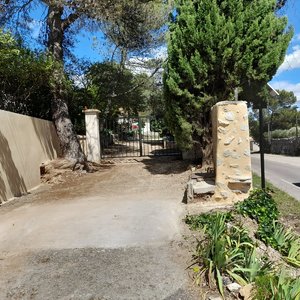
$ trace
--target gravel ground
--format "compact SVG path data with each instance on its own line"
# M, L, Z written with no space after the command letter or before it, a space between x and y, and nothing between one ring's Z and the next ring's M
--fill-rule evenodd
M187 165L182 161L144 159L140 160L129 159L125 161L120 160L115 164L96 173L79 175L68 173L62 183L42 186L32 194L7 203L0 207L0 299L192 299L199 299L199 295L193 286L186 270L191 256L183 236L185 228L182 222L186 209L182 201L186 181L188 176Z

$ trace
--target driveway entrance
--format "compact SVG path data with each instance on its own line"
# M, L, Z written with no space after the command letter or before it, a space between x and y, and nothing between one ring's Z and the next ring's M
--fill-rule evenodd
M102 158L132 157L153 156L181 156L181 152L178 148L172 135L164 128L162 119L149 116L140 117L139 115L135 117L119 117L112 119L105 120L104 124L101 126L100 130L101 152Z
M185 213L184 206L181 202L187 177L186 166L182 161L172 161L145 159L138 161L134 159L128 159L100 172L81 176L64 183L40 189L33 194L19 199L0 207L0 299L198 299L190 289L188 277L185 269L189 255L182 246L182 219Z

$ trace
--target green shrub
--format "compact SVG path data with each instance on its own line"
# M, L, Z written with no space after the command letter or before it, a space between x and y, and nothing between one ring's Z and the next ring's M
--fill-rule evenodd
M260 225L261 223L268 224L272 224L273 220L277 220L279 213L275 202L272 197L270 193L261 189L253 190L248 198L242 202L237 203L235 207L238 213L242 214L244 216L248 216L257 221Z
M257 237L268 245L276 245L276 242L274 238L274 232L273 221L278 219L279 212L278 211L277 206L270 193L261 189L257 189L252 191L250 195L247 199L242 202L236 204L236 211L244 216L248 216L253 219L257 221L258 225Z

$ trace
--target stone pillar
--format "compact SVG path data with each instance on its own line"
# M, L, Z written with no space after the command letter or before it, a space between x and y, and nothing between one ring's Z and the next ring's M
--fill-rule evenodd
M100 139L99 120L99 113L100 111L96 109L86 109L85 111L84 109L85 117L86 133L87 155L87 160L93 162L100 163L101 157Z
M216 104L212 109L213 139L214 161L216 176L215 180L216 186L214 199L220 201L226 201L233 202L247 198L252 185L251 161L250 152L249 126L248 119L248 114L246 102L242 101L224 101Z

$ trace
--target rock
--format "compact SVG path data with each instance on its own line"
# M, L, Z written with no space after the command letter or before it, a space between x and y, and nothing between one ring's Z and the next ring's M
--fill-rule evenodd
M211 181L207 180L207 181L196 182L193 186L193 190L194 194L198 194L213 193L215 190L215 186L213 181Z
M187 184L187 200L189 201L193 200L194 196L193 198L193 182L191 179Z
M209 295L205 298L208 300L223 300L221 296L219 295L214 294L212 295L213 294Z
M232 283L231 279L229 277L225 276L222 277L223 281L223 285L227 286L228 285ZM228 227L229 228L233 226L232 224L227 223Z
M268 258L271 262L276 263L280 262L281 260L281 254L277 251L271 247L269 246L268 245L266 252Z
M238 292L241 288L241 286L237 283L233 282L235 283L232 283L226 286L227 289L231 292Z
M249 300L253 299L253 296L251 295L253 292L253 284L248 284L244 286L240 289L239 293L241 297L245 300Z

